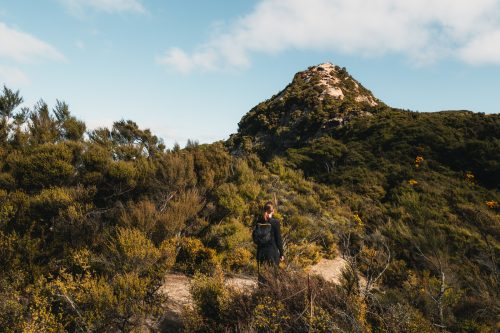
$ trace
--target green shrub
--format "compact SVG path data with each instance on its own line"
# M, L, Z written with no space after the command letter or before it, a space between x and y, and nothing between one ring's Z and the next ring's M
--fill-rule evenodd
M110 240L107 246L109 252L109 256L116 271L127 272L146 272L152 268L160 258L160 252L150 240L140 230L131 228L125 228L119 227L116 232L116 236Z
M219 263L214 250L206 247L203 244L199 239L190 237L184 237L178 240L178 251L174 268L188 274L194 274L195 272L210 273L214 271L219 265Z

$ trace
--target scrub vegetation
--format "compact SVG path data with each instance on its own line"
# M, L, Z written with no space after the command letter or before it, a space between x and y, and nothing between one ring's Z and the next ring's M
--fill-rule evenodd
M84 122L73 117L64 101L50 107L42 100L32 108L20 108L21 95L5 87L0 98L0 332L76 332L143 331L161 319L168 300L158 291L166 272L175 271L194 276L191 290L195 304L184 312L186 332L254 332L259 330L277 332L495 332L498 328L499 300L498 259L500 255L499 183L500 179L500 116L461 111L419 113L391 108L379 101L376 105L357 100L346 93L344 99L320 98L322 92L297 76L284 92L256 106L240 121L239 130L226 141L203 145L191 140L184 148L167 149L158 137L129 120L116 121L111 127L87 131ZM227 272L256 275L255 250L251 240L251 227L264 201L276 201L276 216L281 222L286 258L278 279L253 291L237 291L222 283ZM339 285L305 274L302 270L324 258L344 257L349 264ZM346 70L336 69L345 87L354 87ZM357 90L372 94L362 86Z

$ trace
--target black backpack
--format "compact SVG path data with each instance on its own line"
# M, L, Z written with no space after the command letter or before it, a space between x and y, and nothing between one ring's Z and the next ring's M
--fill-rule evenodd
M272 233L272 227L270 223L261 221L258 221L256 224L252 233L252 238L254 243L258 246L265 246L271 244L273 240Z

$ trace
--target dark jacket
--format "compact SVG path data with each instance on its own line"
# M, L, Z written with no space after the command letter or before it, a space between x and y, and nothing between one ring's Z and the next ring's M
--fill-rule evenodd
M257 261L260 263L266 263L278 265L280 260L280 256L284 255L282 238L280 228L280 223L276 218L272 218L266 223L270 223L273 237L273 241L269 244L264 246L257 246Z

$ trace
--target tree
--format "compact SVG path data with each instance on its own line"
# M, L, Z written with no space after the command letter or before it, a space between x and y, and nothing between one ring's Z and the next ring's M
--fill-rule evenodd
M4 142L7 140L9 133L11 129L11 118L17 116L13 114L13 111L23 102L23 98L19 95L19 91L14 92L7 88L4 84L2 95L0 95L0 142Z

